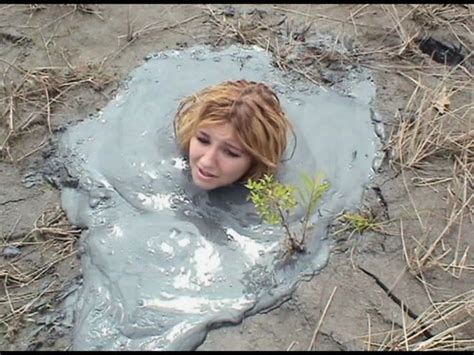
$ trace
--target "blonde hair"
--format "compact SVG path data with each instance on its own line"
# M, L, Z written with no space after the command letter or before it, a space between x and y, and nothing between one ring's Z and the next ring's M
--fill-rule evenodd
M251 156L252 160L251 166L241 179L245 181L249 178L258 179L264 174L275 172L287 145L287 136L288 130L293 128L282 108L277 96L266 84L243 80L236 81L227 81L220 84L207 87L192 95L183 99L178 108L175 119L176 134L182 150L189 154L190 141L196 134L198 128L215 124L230 123L234 129L237 137L247 153Z

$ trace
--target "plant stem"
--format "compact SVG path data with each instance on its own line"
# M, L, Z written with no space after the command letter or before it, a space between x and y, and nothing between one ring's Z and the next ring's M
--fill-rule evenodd
M305 215L303 221L304 224L303 225L302 238L301 243L304 243L308 225L309 219L309 214L311 213L313 200L314 192L315 190L314 185L313 188L312 187L311 192L308 204Z
M286 218L285 219L282 211L280 207L281 206L277 206L277 209L281 218L282 224L282 225L285 229L289 237L291 238L292 236L291 232L287 223Z

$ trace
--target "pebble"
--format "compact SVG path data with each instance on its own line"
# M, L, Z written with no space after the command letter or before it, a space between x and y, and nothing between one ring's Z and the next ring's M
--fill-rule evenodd
M3 249L2 254L4 256L8 256L6 257L19 255L21 254L21 250L19 248L12 246L8 246Z

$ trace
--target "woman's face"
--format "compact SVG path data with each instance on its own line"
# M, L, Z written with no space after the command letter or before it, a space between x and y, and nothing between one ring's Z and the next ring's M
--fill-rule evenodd
M233 127L228 123L224 123L203 127L198 129L194 137L190 140L189 155L190 165L193 181L196 185L204 189L209 190L224 186L229 185L239 180L248 170L251 164L251 157L244 150L237 138Z

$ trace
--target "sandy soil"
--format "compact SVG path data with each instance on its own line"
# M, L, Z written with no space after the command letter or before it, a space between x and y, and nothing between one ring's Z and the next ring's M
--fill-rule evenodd
M42 349L68 349L71 342L72 318L64 309L64 299L80 278L80 250L76 247L80 231L69 224L59 208L59 191L41 179L40 171L43 157L48 151L48 137L66 124L80 120L104 106L113 95L119 82L150 53L167 48L179 48L196 44L224 45L235 42L260 45L276 54L276 66L301 73L303 79L329 86L333 84L331 75L356 62L372 69L377 87L376 108L386 128L385 150L386 158L379 173L369 186L360 211L351 211L365 218L365 230L356 231L355 226L343 218L335 219L331 235L335 244L328 266L310 281L302 282L291 298L273 310L247 318L239 325L222 327L211 331L199 350L229 349L236 350L262 350L311 349L324 350L474 348L474 281L472 197L473 193L472 56L472 5L268 5L87 5L19 5L0 6L0 69L3 81L0 96L0 253L0 350ZM448 50L448 59L462 54L464 61L455 65L440 64L421 51L418 40L423 35L430 36L446 44L463 45L459 52ZM305 36L312 33L327 34L352 51L340 55L329 47L305 52Z

